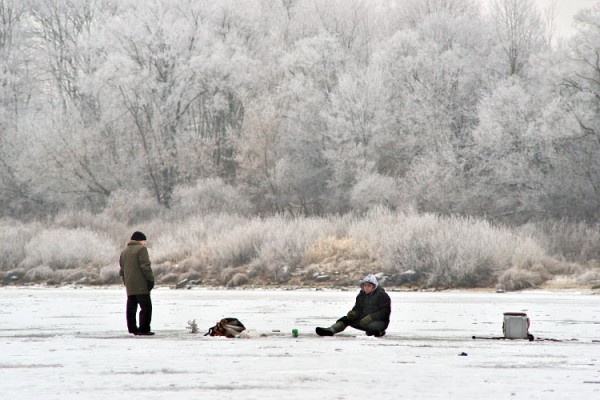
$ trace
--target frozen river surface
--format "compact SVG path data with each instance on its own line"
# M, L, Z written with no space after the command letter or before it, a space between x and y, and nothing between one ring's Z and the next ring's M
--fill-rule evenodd
M392 319L386 338L372 338L350 328L335 337L320 338L314 334L314 326L327 326L351 309L357 291L196 290L170 290L163 287L153 291L153 337L134 337L126 333L124 313L125 295L122 288L92 289L1 288L0 293L0 399L12 399L221 399L596 399L600 396L600 296L582 292L551 292L495 293L469 292L415 293L392 292ZM538 338L556 340L473 340L472 336L502 336L503 312L526 312L531 319L530 332ZM237 317L249 328L254 339L233 339L204 337L203 333L219 319L228 316ZM197 321L200 333L190 334L187 321ZM295 328L299 330L299 338L293 338L290 331Z

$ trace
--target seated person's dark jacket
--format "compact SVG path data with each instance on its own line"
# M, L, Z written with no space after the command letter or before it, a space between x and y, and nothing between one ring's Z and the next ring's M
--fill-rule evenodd
M356 302L352 310L357 316L351 320L350 319L351 325L357 324L360 320L370 314L373 321L384 321L386 324L386 329L389 324L389 319L391 311L391 301L389 296L382 287L378 286L368 296L362 289L356 298Z

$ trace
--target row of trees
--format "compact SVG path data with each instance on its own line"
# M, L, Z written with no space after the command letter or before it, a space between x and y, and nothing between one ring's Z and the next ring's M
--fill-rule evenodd
M538 10L532 0L381 0L148 0L0 0L0 216L31 218L47 215L68 207L99 211L125 191L133 202L151 201L166 209L178 207L178 194L200 187L199 196L211 196L205 190L231 191L249 203L246 211L266 214L289 211L307 214L343 213L382 204L394 208L485 216L521 222L534 218L568 217L598 221L600 205L600 3L575 16L577 34L568 41L557 39L552 29L552 10Z

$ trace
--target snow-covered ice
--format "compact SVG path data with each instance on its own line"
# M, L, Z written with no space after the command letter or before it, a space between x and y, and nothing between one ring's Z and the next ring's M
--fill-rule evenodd
M392 320L386 338L372 338L350 328L335 337L320 338L314 334L314 326L327 326L346 313L353 304L357 291L213 290L206 289L178 290L159 288L153 292L153 330L158 334L154 337L135 337L127 334L125 324L125 296L123 288L1 288L0 293L0 399L209 399L354 399L368 397L380 399L600 399L600 297L584 292L527 292L513 293L463 292L420 293L392 292ZM473 340L472 336L502 336L503 312L527 312L531 320L531 333L539 338L556 339L561 341ZM232 339L204 337L203 333L223 316L238 317L256 338ZM191 319L196 320L201 333L191 334L186 327ZM300 330L299 338L292 338L292 328Z

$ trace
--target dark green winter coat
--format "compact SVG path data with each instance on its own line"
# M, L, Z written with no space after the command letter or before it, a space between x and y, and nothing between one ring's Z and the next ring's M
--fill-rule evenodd
M373 321L383 321L389 324L389 319L391 311L391 300L389 296L382 287L378 286L369 294L366 294L362 289L356 298L356 302L352 310L355 316L352 321L359 321L366 316L370 315Z
M136 240L129 241L125 250L121 253L119 262L120 264L120 276L122 276L128 296L135 295L149 294L154 282L154 278L148 252L146 246Z

